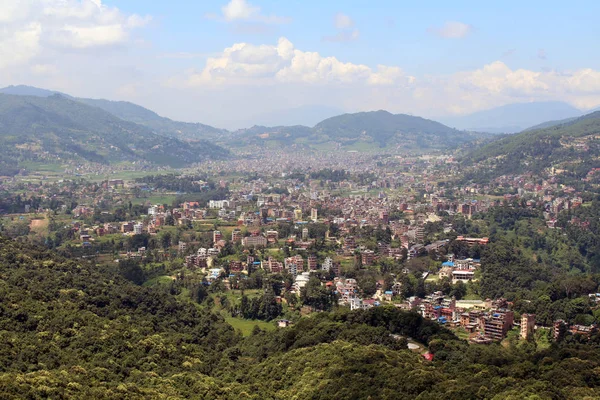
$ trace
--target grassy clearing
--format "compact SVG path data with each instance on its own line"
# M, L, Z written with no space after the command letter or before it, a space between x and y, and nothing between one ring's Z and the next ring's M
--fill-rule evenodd
M226 322L230 324L233 328L242 332L243 336L249 336L254 328L254 326L258 326L261 330L271 331L276 329L275 322L268 322L257 320L249 320L233 317L228 316L224 316Z
M164 276L160 276L150 279L143 283L143 286L150 287L160 285L164 285L169 284L173 281L172 277L167 275L162 275Z
M164 194L160 195L151 195L147 197L138 198L132 199L132 204L143 204L149 202L152 204L165 204L170 205L174 202L176 198L176 194Z

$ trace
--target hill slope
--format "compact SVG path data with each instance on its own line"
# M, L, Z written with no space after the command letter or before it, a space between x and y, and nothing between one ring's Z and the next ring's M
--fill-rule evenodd
M350 149L370 149L393 148L404 150L423 150L452 148L476 139L486 138L490 135L455 130L437 122L419 117L401 114L392 114L386 111L346 114L329 118L319 123L312 129L304 126L282 127L269 127L255 126L251 128L235 132L234 137L246 143L256 144L274 142L280 145L290 144L310 146L332 144Z
M228 153L221 148L207 142L188 144L173 138L166 138L155 133L151 129L128 121L124 121L105 111L56 94L48 97L29 96L0 94L0 143L2 147L2 158L5 162L19 152L25 157L32 158L38 157L69 159L82 159L93 162L106 163L142 160L157 164L177 166L200 161L209 156L214 157L223 157Z
M483 179L509 174L522 174L528 172L539 173L548 168L555 168L572 174L577 177L584 177L591 168L600 167L600 110L563 124L543 129L534 130L504 137L468 154L463 161L464 165L469 166L477 165L478 172L476 176Z
M160 116L155 112L133 103L122 101L112 101L100 99L91 99L79 98L76 100L92 106L98 107L124 120L136 123L147 127L164 136L173 137L193 141L205 139L212 139L228 133L228 131L199 123L190 123L175 121L165 117Z
M10 86L0 89L0 93L7 94L25 96L47 97L58 94L70 99L81 102L88 105L102 109L123 120L146 126L150 128L161 135L166 136L189 140L201 140L207 138L214 138L228 132L225 130L198 123L189 123L176 121L160 116L155 112L130 102L122 101L113 101L101 99L76 98L60 92L23 85L16 86Z

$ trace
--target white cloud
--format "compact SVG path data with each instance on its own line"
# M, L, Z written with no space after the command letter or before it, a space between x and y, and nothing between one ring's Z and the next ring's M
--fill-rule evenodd
M85 49L124 44L129 41L131 30L145 26L152 18L148 16L141 16L134 14L126 15L116 8L104 5L100 0L5 0L0 6L0 21L3 25L0 29L0 67L26 62L44 52L60 49Z
M429 28L429 31L437 36L444 38L456 39L463 38L467 36L472 32L473 28L471 25L460 22L454 21L446 21L442 26Z
M291 21L290 17L285 17L274 15L265 15L261 13L261 8L253 5L245 0L232 0L221 8L223 19L228 22L243 21L250 21L268 24L283 24ZM212 19L219 18L216 14L207 14L207 17Z
M414 78L406 76L399 67L387 67L380 64L375 70L366 65L343 62L334 57L325 57L316 52L307 52L296 49L288 39L281 37L276 45L255 45L244 43L239 43L225 49L219 56L209 58L201 71L189 71L182 76L171 79L169 84L177 86L195 86L234 85L238 84L251 85L286 83L325 84L343 84L356 83L364 85L396 85L401 86L414 81Z
M354 22L349 16L342 13L339 13L335 15L334 20L334 26L338 29L346 29L351 28L354 26Z

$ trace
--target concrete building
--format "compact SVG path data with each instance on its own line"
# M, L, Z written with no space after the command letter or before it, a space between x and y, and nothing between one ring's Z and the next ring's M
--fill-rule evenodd
M133 231L135 235L141 235L143 232L143 224L141 223L136 223L133 228Z
M318 218L318 210L316 208L312 208L311 211L311 219L313 222L317 222Z
M521 322L520 333L521 338L526 339L530 337L533 335L535 326L535 314L523 314L521 318Z
M512 328L514 315L513 311L503 309L498 310L494 310L489 314L483 317L484 332L484 336L493 340L500 341L505 337L508 331Z
M372 250L366 249L368 250L364 250L361 254L361 260L363 265L368 266L373 264L374 260L374 253Z
M255 247L266 247L267 243L267 239L263 236L251 236L243 238L242 243L243 246L246 247L254 246Z

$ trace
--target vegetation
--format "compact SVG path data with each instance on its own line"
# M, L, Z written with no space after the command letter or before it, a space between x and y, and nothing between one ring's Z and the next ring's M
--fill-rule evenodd
M416 314L387 307L351 312L343 309L302 319L289 328L266 331L256 326L246 338L240 337L224 319L190 302L180 302L167 291L135 285L119 276L117 270L88 263L62 259L45 251L0 238L0 379L4 398L122 398L195 397L219 399L306 399L355 398L390 399L399 397L424 399L575 398L599 397L600 337L593 336L589 344L581 344L576 337L567 336L563 342L547 344L536 350L534 343L482 346L470 346L435 322L426 320ZM426 345L435 356L433 363L406 349L406 338L411 338Z
M178 139L161 136L146 127L122 120L103 110L67 98L58 94L46 97L20 96L0 94L0 167L5 166L0 175L14 175L20 162L31 160L55 161L59 159L68 160L82 160L103 164L125 161L146 161L153 164L179 166L201 161L206 158L222 158L227 156L228 152L222 148L208 142L184 143Z

